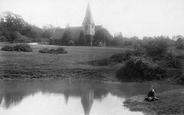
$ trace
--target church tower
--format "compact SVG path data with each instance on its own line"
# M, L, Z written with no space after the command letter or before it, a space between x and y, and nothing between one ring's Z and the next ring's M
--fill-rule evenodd
M87 45L92 46L93 36L95 33L95 24L93 20L93 18L91 12L89 2L87 8L86 12L85 17L82 24L82 29L84 33L86 39Z

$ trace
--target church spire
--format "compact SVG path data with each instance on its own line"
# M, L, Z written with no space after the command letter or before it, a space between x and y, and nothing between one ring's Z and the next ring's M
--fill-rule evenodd
M93 36L95 33L95 24L93 20L91 12L89 2L87 8L86 12L85 17L82 24L82 29L84 33L86 40L87 45L92 46Z
M84 25L89 24L95 24L93 20L92 13L91 12L89 2L87 8L86 12L85 17L82 24Z

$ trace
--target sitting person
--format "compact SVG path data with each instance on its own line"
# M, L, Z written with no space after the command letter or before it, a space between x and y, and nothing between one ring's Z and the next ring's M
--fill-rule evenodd
M144 99L147 101L154 101L159 99L156 97L155 96L154 86L152 85L149 92L148 93L147 97Z

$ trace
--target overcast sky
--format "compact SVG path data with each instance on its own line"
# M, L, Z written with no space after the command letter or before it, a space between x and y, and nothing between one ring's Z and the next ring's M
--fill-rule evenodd
M178 35L184 35L184 0L0 0L0 13L7 11L11 11L22 16L24 20L32 24L42 27L43 25L50 24L54 26L59 26L63 28L65 27L67 23L71 26L81 26L84 18L88 2L89 1L94 21L96 25L102 25L109 30L111 34L118 32L122 32L123 36L128 36L126 37L135 36L141 37L146 36L154 36L165 35L169 36Z

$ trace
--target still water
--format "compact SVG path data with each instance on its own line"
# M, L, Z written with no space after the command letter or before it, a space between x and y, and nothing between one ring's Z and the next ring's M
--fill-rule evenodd
M148 84L130 83L124 83L120 84L114 83L105 83L90 81L73 81L71 82L67 80L59 80L37 81L18 81L0 81L0 115L120 115L124 114L129 115L141 115L144 113L138 112L133 112L123 106L123 102L126 98L137 95L142 95L146 94L150 87ZM157 92L160 92L172 89L182 88L179 86L158 85L160 86L155 86Z

